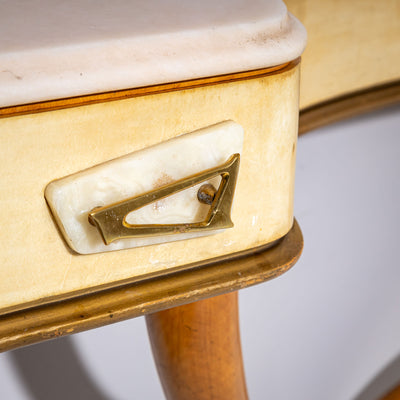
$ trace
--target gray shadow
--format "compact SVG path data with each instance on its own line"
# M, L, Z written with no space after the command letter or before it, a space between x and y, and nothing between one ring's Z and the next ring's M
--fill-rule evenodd
M377 375L353 400L376 400L380 399L392 389L400 384L400 354L394 360L380 371Z
M40 400L110 400L101 390L91 378L81 360L70 338L67 337L45 342L9 352L10 360L19 376L22 384L33 400Z

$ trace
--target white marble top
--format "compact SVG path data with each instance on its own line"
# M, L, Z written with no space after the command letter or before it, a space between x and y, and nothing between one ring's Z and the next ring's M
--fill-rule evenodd
M210 76L273 66L292 60L300 56L305 46L306 34L301 24L289 14L281 0L108 0L0 0L0 107L74 96Z

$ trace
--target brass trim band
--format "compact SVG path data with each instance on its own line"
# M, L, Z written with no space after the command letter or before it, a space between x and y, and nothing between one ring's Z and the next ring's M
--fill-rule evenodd
M221 257L197 264L186 266L184 270L172 271L160 277L147 276L140 281L126 282L115 288L101 290L91 294L10 313L0 316L0 351L6 351L45 340L74 333L181 305L240 289L277 277L292 267L299 259L303 246L303 237L296 220L290 232L276 243L237 253L228 257Z

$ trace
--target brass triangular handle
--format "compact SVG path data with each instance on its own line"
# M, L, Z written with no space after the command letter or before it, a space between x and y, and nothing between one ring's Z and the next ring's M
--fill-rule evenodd
M107 245L118 239L138 237L144 237L210 230L224 229L234 227L230 215L236 183L240 161L240 154L234 154L222 165L185 178L143 194L105 206L93 209L88 216L89 220L98 230L102 237L105 244ZM128 214L147 205L186 189L217 176L221 175L221 182L212 199L209 211L204 221L184 224L148 224L138 225L130 224L125 220Z

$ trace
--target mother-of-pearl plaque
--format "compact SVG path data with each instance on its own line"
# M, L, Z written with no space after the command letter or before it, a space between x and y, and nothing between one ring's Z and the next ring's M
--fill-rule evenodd
M106 245L96 227L89 223L88 214L98 207L102 207L149 192L187 177L218 166L225 163L232 155L241 153L243 142L243 128L233 121L225 121L220 123L180 136L148 148L118 158L66 177L53 181L46 187L45 197L63 235L70 247L79 253L86 254L123 249L197 237L215 233L217 231L179 232L172 235L163 235L148 237L140 237L120 239ZM188 224L203 221L211 206L198 202L197 193L201 184L210 183L218 189L221 179L217 176L211 179L149 204L128 214L125 220L130 224L142 225L161 224Z

